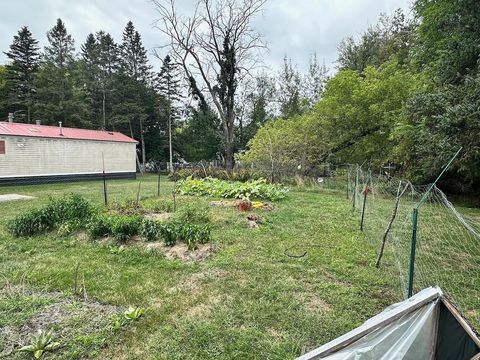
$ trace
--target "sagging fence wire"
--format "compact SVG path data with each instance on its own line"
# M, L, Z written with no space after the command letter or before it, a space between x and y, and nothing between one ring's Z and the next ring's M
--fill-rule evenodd
M412 209L423 199L423 203L416 230L415 263L415 271L412 284L414 293L428 286L439 286L459 307L475 326L480 325L480 217L471 211L473 215L468 214L469 209L455 207L448 199L447 195L434 185L414 185L404 180L383 174L372 175L368 168L354 167L350 169L350 184L346 187L354 190L351 195L352 209L359 219L364 218L363 231L365 238L373 247L378 248L376 265L391 276L397 278L397 296L400 301L407 295L406 290L409 286L411 252L412 220Z

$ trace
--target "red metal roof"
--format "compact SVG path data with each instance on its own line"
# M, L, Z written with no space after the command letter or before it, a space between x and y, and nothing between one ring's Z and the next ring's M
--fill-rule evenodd
M121 142L136 143L137 141L119 132L111 132L100 130L95 130L72 128L63 127L60 134L60 126L50 126L30 124L20 123L0 122L0 135L5 135L31 137L53 138L70 139L87 140L106 141Z

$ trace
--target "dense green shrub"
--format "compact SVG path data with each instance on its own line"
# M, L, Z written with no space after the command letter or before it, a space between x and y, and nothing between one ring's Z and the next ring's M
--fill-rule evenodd
M99 216L93 217L87 226L87 231L89 236L94 239L101 237L110 235L111 231L111 222L109 217L105 214L99 214Z
M179 224L175 222L169 222L161 225L160 230L161 237L162 237L166 246L171 246L175 245L176 241L179 240Z
M142 216L112 215L102 214L92 219L88 226L88 232L91 238L93 239L104 236L113 236L118 242L125 242L131 237L140 234L142 220Z
M206 224L200 225L187 223L180 226L180 234L181 239L188 245L189 250L193 250L197 248L197 244L199 243L203 244L211 240L210 233L210 225Z
M147 241L154 241L158 239L161 234L161 229L162 225L160 222L150 219L143 219L141 227L141 236Z
M50 198L47 204L41 208L33 209L23 214L16 217L7 224L7 230L14 236L30 236L55 229L62 224L70 222L79 224L80 222L85 221L95 213L94 207L84 198L77 194L71 194L61 198Z
M160 233L166 246L173 246L177 242L184 241L190 250L193 250L197 248L197 244L203 244L209 242L211 239L211 224L202 224L184 223L176 221L172 221L167 223L161 224L160 229Z
M118 215L110 217L111 230L111 234L117 241L122 242L126 242L131 236L139 235L142 221L142 217L138 216Z
M246 182L229 182L211 178L201 179L196 179L189 177L189 178L179 181L177 185L177 188L180 194L187 195L194 195L244 199L265 199L273 201L281 199L285 197L288 191L286 187L279 185L269 184L263 179Z

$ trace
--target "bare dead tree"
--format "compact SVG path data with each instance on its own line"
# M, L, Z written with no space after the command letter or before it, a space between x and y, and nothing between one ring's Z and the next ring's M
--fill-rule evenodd
M375 266L378 268L380 266L380 262L383 256L386 243L388 236L394 221L395 221L397 214L400 200L407 190L408 188L412 188L412 184L409 182L407 182L402 191L402 181L400 181L398 186L397 193L395 200L394 208L393 208L390 220L384 232L379 252L377 258Z
M233 168L234 162L233 152L234 138L236 90L240 82L246 77L250 75L250 71L256 66L260 50L265 48L260 35L251 26L251 21L261 10L267 0L197 0L192 15L184 16L179 13L174 0L152 0L160 17L154 24L161 31L170 38L168 46L172 57L184 70L193 94L200 100L201 104L206 104L209 99L222 122L225 164L228 169Z

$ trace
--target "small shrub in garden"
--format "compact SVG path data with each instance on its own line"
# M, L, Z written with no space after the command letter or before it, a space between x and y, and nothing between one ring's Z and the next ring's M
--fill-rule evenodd
M110 235L120 242L125 242L131 237L139 234L140 232L142 221L142 216L114 215L102 214L92 219L88 226L88 233L92 239Z
M30 236L55 229L62 224L69 222L80 222L89 218L95 213L94 207L84 198L76 194L71 194L61 198L50 198L48 203L44 206L40 208L30 210L24 214L18 216L12 220L7 225L7 229L14 237L23 236Z
M178 227L176 223L174 222L167 222L169 223L161 224L160 228L160 232L161 236L163 239L166 246L171 246L175 245L176 242L179 237L178 234Z
M87 231L90 237L93 239L105 236L108 236L111 232L111 224L110 219L106 214L101 214L91 219L91 220L87 226Z
M173 246L176 242L181 241L185 242L190 250L193 250L197 248L197 244L203 244L209 242L211 239L211 228L210 224L202 224L182 223L175 221L161 224L160 232L166 246Z
M118 216L111 217L111 233L117 241L122 242L127 241L131 237L139 234L142 221L142 217L138 216L116 215Z
M210 225L208 224L201 225L193 224L184 224L181 228L181 234L182 240L186 243L189 250L195 250L197 247L198 242L202 244L209 242L211 240L210 235Z
M149 219L143 219L141 229L141 236L147 241L154 241L158 239L160 235L161 229L161 224L157 221Z

